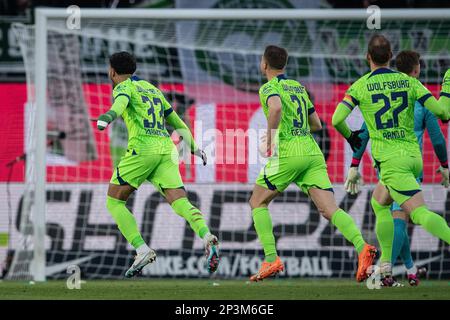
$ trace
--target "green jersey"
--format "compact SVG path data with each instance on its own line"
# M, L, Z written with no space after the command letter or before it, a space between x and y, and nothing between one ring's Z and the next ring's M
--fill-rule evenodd
M120 96L124 96L128 98L129 102L122 115L128 131L128 148L137 150L135 152L157 154L168 154L172 152L174 145L165 126L165 116L169 115L173 110L159 89L146 81L133 76L115 87L113 91L113 98L116 99Z
M448 69L444 76L443 83L442 82L442 87L440 95L445 97L450 98L450 69Z
M294 80L287 79L283 74L273 78L259 89L259 95L264 114L268 119L269 109L267 102L269 98L273 96L279 96L282 104L281 117L277 133L278 141L276 141L277 147L276 151L279 157L313 155L322 154L318 145L311 134L309 126L308 118L315 110L306 90L300 83Z
M343 103L351 109L358 105L367 125L371 141L373 158L377 161L381 161L401 155L413 155L421 157L420 148L414 130L414 107L417 100L423 107L425 100L432 96L429 90L422 85L420 81L403 73L386 68L379 68L365 75L355 82L347 91Z

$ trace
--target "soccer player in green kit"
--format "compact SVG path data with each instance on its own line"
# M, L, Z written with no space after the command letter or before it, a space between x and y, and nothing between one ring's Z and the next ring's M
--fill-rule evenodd
M448 167L447 144L436 117L429 111L416 101L414 109L414 131L421 149L423 145L425 129L427 131L435 153L441 164L437 171L441 174L442 179L441 184L447 188L449 187L449 172ZM393 202L391 206L391 210L394 220L394 236L392 256L392 264L396 263L398 257L401 257L407 270L408 283L412 286L417 286L420 282L419 278L424 276L426 272L426 267L417 267L414 263L410 250L410 242L407 229L409 218L397 203ZM358 194L361 176L358 171L358 167L367 145L369 141L369 135L366 124L364 122L361 128L365 131L358 136L362 139L362 147L353 153L353 157L351 165L348 171L346 182L346 191L352 194ZM414 51L405 50L398 53L395 59L396 70L418 79L421 70L420 61L420 54ZM423 177L423 172L417 179L419 183L422 183Z
M448 106L450 105L450 69L448 69L444 76L444 77L440 94L440 98L439 101L442 101L443 105Z
M305 88L299 82L287 78L284 74L288 56L285 49L273 45L266 47L262 57L260 67L261 72L269 81L260 88L259 94L264 113L268 121L267 135L260 148L266 156L270 157L269 162L262 169L254 187L250 202L254 224L259 240L264 249L265 259L259 271L249 279L253 281L258 281L276 274L285 268L277 253L273 231L272 221L268 209L269 203L278 195L285 190L290 183L294 183L312 198L322 216L331 221L347 240L353 243L359 255L358 262L357 281L364 281L367 277L367 269L371 266L376 254L376 248L366 243L351 216L337 206L334 196L332 186L327 173L327 168L324 157L311 132L321 130L321 122L310 100Z
M333 125L346 139L354 151L361 147L360 131L352 132L344 121L355 107L359 106L368 129L372 145L372 156L379 173L380 179L373 193L371 202L376 218L375 230L381 248L380 267L383 285L389 286L393 285L391 259L394 235L394 223L390 208L393 201L399 204L405 213L409 215L414 224L419 224L430 233L450 244L450 230L444 218L428 209L425 204L417 179L422 171L423 163L419 145L414 130L414 108L416 100L440 119L449 120L449 105L444 99L437 101L425 87L415 78L388 68L392 53L389 41L383 35L374 35L369 42L367 57L371 71L355 82L348 90L343 100L337 107L332 119Z
M175 212L186 220L194 231L204 241L207 259L207 268L210 273L217 270L219 262L218 241L217 237L211 234L200 211L189 202L181 178L178 165L178 155L176 147L170 138L165 126L165 121L176 129L190 147L192 153L200 157L206 166L207 161L205 153L198 148L189 129L172 108L159 89L148 82L140 79L133 75L136 69L136 61L133 55L126 52L117 52L110 57L109 75L114 85L113 95L114 101L110 110L104 114L100 115L97 121L98 130L103 130L118 117L122 116L128 130L128 148L114 172L109 185L106 204L107 208L116 222L120 231L137 252L134 262L124 275L129 278L135 276L148 264L153 262L156 258L156 254L144 241L139 231L135 218L125 205L129 196L146 180L152 183L165 198Z

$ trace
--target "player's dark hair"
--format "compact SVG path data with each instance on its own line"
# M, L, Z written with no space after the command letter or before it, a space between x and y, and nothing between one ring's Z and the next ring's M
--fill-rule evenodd
M133 74L136 70L136 58L131 54L127 52L123 51L122 52L118 52L111 55L109 59L110 65L119 75L126 74Z
M382 35L376 33L370 40L368 46L368 52L374 64L381 65L386 64L390 60L392 56L391 45L388 39Z
M414 70L415 66L420 65L420 55L419 53L414 51L404 50L399 53L396 57L395 62L397 70L406 74L409 74Z
M263 55L268 65L273 69L279 70L284 69L287 63L288 55L287 50L283 48L274 45L270 45L265 48L264 55Z

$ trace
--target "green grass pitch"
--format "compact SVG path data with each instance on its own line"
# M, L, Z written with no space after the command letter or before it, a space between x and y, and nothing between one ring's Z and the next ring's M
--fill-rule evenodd
M217 299L232 300L245 300L260 299L264 300L341 299L384 299L388 300L397 299L441 299L450 300L450 281L423 281L419 287L411 287L404 281L405 286L397 288L386 288L369 290L364 283L357 283L349 279L342 280L326 279L271 279L256 283L249 283L244 280L214 280L204 279L200 280L182 279L138 279L134 280L92 280L82 284L80 289L67 290L66 281L53 281L31 284L27 282L11 281L0 281L0 299L106 299L115 299L136 300L140 299L185 300L213 300Z

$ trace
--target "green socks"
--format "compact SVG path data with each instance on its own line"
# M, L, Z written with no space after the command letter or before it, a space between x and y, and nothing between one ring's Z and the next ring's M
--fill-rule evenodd
M111 197L107 196L107 208L114 219L117 225L122 234L131 245L136 249L145 243L140 233L135 219L131 212L125 207L126 201L119 200Z
M136 249L145 243L140 233L135 219L131 212L126 207L126 201L120 200L107 196L107 208L117 224L119 229L128 242ZM204 218L199 209L195 208L188 200L187 198L180 198L172 203L173 210L179 215L186 219L196 234L202 238L206 234L210 231L206 224Z
M276 260L277 254L275 242L275 238L273 234L273 230L272 221L267 207L260 207L252 210L254 225L257 234L260 242L263 247L265 256L265 261L269 262L273 262Z
M201 238L203 238L205 234L209 233L209 229L207 226L204 218L202 214L199 209L193 206L185 196L172 202L171 206L175 212L186 220L197 235Z
M418 224L422 226L426 230L433 235L439 238L444 241L448 244L450 244L450 229L445 219L441 216L427 209L425 205L417 208L412 211L410 217L414 224Z
M359 254L363 249L365 244L366 244L364 240L360 231L356 225L352 217L343 210L339 209L332 215L331 220L332 224L341 232L346 239L352 243Z
M383 206L380 204L372 197L371 202L372 207L374 211L376 217L376 221L375 230L379 244L381 248L381 254L380 261L383 262L390 263L391 261L394 237L394 221L390 210L390 206Z
M263 246L265 257L265 261L270 262L276 261L277 253L275 243L275 238L273 234L273 230L272 221L269 213L268 208L263 207L259 208L252 209L252 211L255 229L261 244ZM366 243L365 242L360 231L357 227L351 216L341 209L340 209L334 213L332 217L332 222L348 241L352 242L359 254Z

